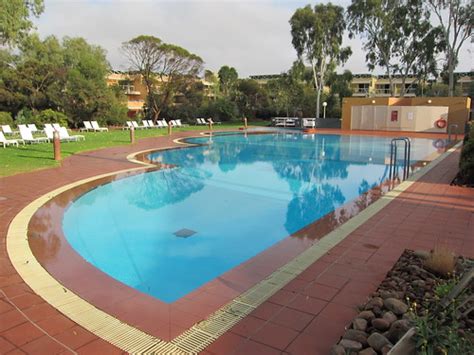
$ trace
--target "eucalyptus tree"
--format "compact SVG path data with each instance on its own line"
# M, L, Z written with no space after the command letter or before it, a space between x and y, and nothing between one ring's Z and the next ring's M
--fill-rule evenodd
M226 65L224 66L223 66L219 69L218 74L221 90L224 95L224 96L228 96L235 87L237 83L238 78L238 74L237 70L233 67L230 67Z
M344 17L344 8L329 3L315 5L313 9L310 5L297 9L290 20L292 40L292 44L296 50L299 61L311 67L316 91L316 117L320 116L320 107L321 95L326 81L327 73L338 64L343 63L347 60L351 53L350 47L342 47L343 34L346 28L346 23Z
M448 74L449 96L453 96L454 92L454 71L458 63L459 52L465 41L473 35L474 13L474 3L470 0L427 0L426 2L428 11L432 12L439 23L438 26L442 34L443 42L445 46L445 64Z
M44 5L43 0L0 0L0 45L16 45L25 37L33 26L33 24L30 19L31 15L37 17L44 11Z
M147 97L148 105L152 112L153 119L157 120L163 107L172 104L178 89L195 80L200 73L203 67L203 60L198 56L181 47L171 44L165 43L157 37L141 35L123 43L122 48L129 61L132 71L142 75L147 91Z
M400 96L405 96L407 77L413 75L420 78L436 71L436 55L439 50L439 31L430 24L430 15L420 0L353 0L348 10L350 37L360 34L364 42L364 47L366 54L367 65L370 70L374 70L378 66L384 68L390 84L390 95L395 95L394 76L399 75L402 81Z

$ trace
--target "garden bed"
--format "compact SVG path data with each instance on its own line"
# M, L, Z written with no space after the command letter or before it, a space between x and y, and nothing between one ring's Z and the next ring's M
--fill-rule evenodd
M448 302L447 306L442 304L453 289L474 264L472 260L460 257L456 258L446 250L437 251L429 253L420 251L416 252L406 250L402 255L375 292L371 295L367 303L359 309L359 313L346 330L339 342L332 349L331 354L359 354L364 355L389 353L394 345L402 338L409 329L413 328L415 332L412 343L416 349L412 353L431 354L468 354L473 349L474 339L474 321L473 296L474 282L468 283L461 293ZM405 350L397 354L406 354Z

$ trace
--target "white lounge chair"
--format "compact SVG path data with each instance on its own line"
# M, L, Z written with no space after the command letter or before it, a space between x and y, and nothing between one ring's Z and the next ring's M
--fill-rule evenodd
M47 137L40 137L34 138L30 130L26 126L24 127L20 127L19 125L20 130L20 134L21 138L24 142L32 144L33 143L43 143L48 142L51 140Z
M59 132L61 128L60 124L56 123L53 123L52 126L55 130Z
M163 121L158 120L156 124L157 127L160 128L164 128L165 127L162 122Z
M51 125L53 124L45 123L44 125L44 129L53 130L53 131L55 130L53 126Z
M126 126L124 126L123 125L122 130L127 130L131 129L132 125L133 126L131 121L126 121Z
M153 120L147 120L148 124L149 127L152 128L159 128L158 126L154 124Z
M26 129L30 130L31 133L31 131L27 125L25 124L19 124L18 127L21 132L22 128L23 130Z
M135 129L145 129L146 127L138 125L137 121L132 121L132 124Z
M206 125L206 123L204 119L202 118L196 118L197 125Z
M16 145L18 148L19 142L18 140L6 139L3 132L0 131L0 144L2 144L3 148L4 148L9 145Z
M12 135L16 132L12 131L12 130L10 126L8 125L2 125L1 128L4 134L8 135Z
M181 119L176 119L175 121L178 127L182 127L186 125L182 123Z
M163 126L164 127L168 127L168 122L164 119L162 119L161 122Z
M85 137L82 135L74 135L70 136L69 133L65 127L60 127L59 132L59 137L61 141L72 141L85 140Z
M27 124L27 126L33 134L34 133L39 132L39 131L36 126L35 124Z
M145 129L151 128L149 125L148 121L146 120L142 120L142 123L143 127L147 128Z
M94 128L92 126L90 121L83 121L84 128L80 128L81 133L83 131L94 131Z
M91 124L94 131L98 131L100 132L104 131L108 131L108 128L104 127L100 127L97 121L91 121Z

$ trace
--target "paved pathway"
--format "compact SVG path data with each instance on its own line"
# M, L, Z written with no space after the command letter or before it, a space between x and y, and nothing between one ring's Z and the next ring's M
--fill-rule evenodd
M457 170L458 153L454 153L432 170L395 201L378 213L325 256L310 267L217 341L209 346L203 353L222 354L236 353L249 354L283 353L306 354L327 354L330 347L342 333L344 326L355 314L354 306L363 302L368 293L375 289L405 248L432 248L435 243L442 243L465 255L474 256L474 190L455 187L449 185ZM14 270L6 254L5 237L9 223L18 212L32 200L62 185L99 174L137 166L124 159L130 152L175 145L169 137L142 139L137 144L78 154L66 159L61 167L8 177L0 179L0 354L10 353L51 354L65 352L95 354L114 354L120 351L69 320L33 293ZM195 132L173 134L173 138L195 135Z

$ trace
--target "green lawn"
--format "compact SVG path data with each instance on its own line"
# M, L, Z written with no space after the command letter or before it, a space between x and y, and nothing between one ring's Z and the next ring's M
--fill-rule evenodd
M53 148L51 143L43 143L41 144L32 144L20 145L19 148L11 146L4 149L0 147L0 176L7 176L29 171L57 166L58 164L53 157ZM61 144L61 150L63 158L80 152L121 145L129 144L129 131L116 130L112 130L108 132L98 133L87 132L77 133L85 136L85 141L64 143ZM163 135L167 134L167 129L136 130L136 139ZM236 123L226 123L221 125L215 126L215 129L224 128L235 128L242 127L242 123L238 122ZM202 126L188 126L178 129L174 129L173 132L206 129ZM250 123L253 125L265 125L269 123L260 121Z

